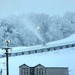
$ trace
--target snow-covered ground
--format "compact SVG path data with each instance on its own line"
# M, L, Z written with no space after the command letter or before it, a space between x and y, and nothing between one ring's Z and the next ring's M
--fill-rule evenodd
M68 67L69 69L69 75L75 75L75 47L73 48L64 49L60 50L47 52L34 54L30 55L25 55L13 57L9 57L9 71L10 75L19 75L19 66L25 63L26 64L30 66L34 66L40 63L41 64L46 67ZM74 40L75 37L75 34L65 39L53 42L51 42L47 44L45 45L47 46L41 46L43 45L38 46L28 47L18 47L12 48L12 52L22 51L27 50L32 50L40 48L48 47L60 45L66 44L73 43L75 42L75 38ZM0 68L1 68L5 69L6 67L4 64L0 64ZM0 58L0 62L5 62L5 58ZM0 54L1 54L5 51L0 50ZM6 72L7 71L3 70L3 75L6 73Z

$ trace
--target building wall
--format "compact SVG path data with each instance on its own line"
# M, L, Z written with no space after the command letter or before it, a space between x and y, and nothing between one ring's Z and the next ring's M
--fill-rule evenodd
M68 68L66 67L45 67L39 64L40 65L33 66L35 67L30 67L26 65L21 65L19 68L19 75L25 75L24 73L23 72L23 68L28 68L28 74L25 74L28 75L69 75L68 72ZM39 70L37 69L42 69L42 74L41 73L39 74Z
M68 68L46 68L46 75L68 75Z

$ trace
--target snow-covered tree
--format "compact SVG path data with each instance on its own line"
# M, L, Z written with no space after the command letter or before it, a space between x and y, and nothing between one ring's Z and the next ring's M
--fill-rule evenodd
M13 15L1 20L0 21L0 46L4 46L5 45L4 41L10 39L8 40L12 40L11 41L10 45L13 46L28 46L42 44L40 43L46 42L46 43L48 42L57 40L68 37L69 36L74 33L75 33L75 13L69 13L71 12L67 13L62 17L56 16L51 16L51 17L47 14L35 14L33 13L32 15L32 13L28 15L24 15L18 16Z

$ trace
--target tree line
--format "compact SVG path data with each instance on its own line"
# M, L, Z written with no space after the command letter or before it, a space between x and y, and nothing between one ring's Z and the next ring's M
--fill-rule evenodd
M39 45L43 43L44 42L46 43L62 39L70 36L70 35L75 33L75 12L67 12L69 13L65 13L62 17L58 16L50 16L47 14L37 14L33 13L26 15L22 14L24 15L17 16L13 15L6 18L0 20L0 46L5 46L5 42L4 41L8 39L11 40L10 46L28 46Z

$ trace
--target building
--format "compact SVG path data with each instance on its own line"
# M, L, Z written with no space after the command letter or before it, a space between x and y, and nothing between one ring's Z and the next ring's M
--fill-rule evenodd
M68 72L68 67L46 67L40 64L37 65L33 67L29 67L28 65L24 64L20 66L19 67L19 75L69 75Z

